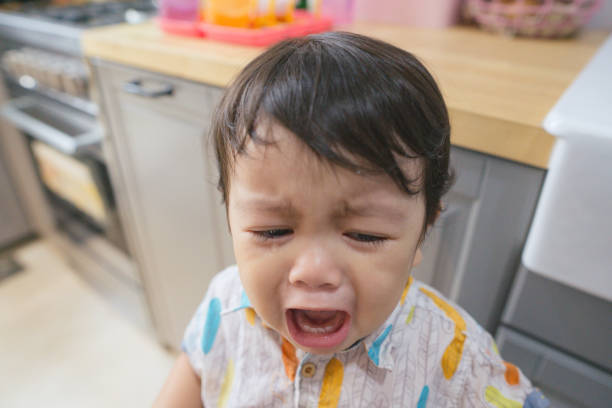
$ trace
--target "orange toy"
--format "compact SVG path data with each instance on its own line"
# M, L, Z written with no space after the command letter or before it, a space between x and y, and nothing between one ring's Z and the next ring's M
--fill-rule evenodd
M225 26L245 28L257 28L275 25L278 22L289 22L293 20L293 12L295 5L295 0L206 0L205 3L204 21L209 24L213 24Z

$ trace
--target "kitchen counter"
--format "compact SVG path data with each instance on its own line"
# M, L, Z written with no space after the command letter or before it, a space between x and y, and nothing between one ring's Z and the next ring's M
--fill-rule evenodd
M487 33L471 27L455 27L445 30L359 23L342 28L347 30L382 39L412 52L421 59L437 79L448 104L453 128L451 141L454 145L546 169L555 138L540 127L544 117L606 38L607 32L584 32L574 40L550 40L516 39ZM180 37L163 34L152 22L138 25L121 25L89 30L83 35L83 47L85 55L207 84L225 86L251 60L262 52L264 48L240 46L200 39Z

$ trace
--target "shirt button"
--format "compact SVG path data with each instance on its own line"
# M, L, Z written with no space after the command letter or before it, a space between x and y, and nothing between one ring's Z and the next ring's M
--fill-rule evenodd
M316 366L313 362L308 362L303 365L301 372L303 377L308 378L310 378L314 376L316 371Z

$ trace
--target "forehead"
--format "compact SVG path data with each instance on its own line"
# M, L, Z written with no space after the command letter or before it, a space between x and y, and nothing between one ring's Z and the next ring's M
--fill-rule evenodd
M273 121L267 121L257 125L255 129L255 138L250 138L245 145L244 152L236 157L234 178L252 178L257 179L266 176L274 175L275 172L281 172L277 176L293 176L301 179L308 178L321 178L328 177L335 172L335 166L318 156L302 142L290 131Z
M348 147L341 144L339 148L331 143L337 143L326 138L314 136L314 143L312 148L302 140L267 114L260 114L255 122L254 136L246 138L243 149L235 156L234 162L238 162L243 156L263 162L262 166L266 164L266 160L270 158L270 150L277 154L280 149L282 156L290 160L298 156L313 165L321 165L325 169L351 168L357 170L362 174L380 174L384 173L383 167L397 165L408 180L415 180L421 178L424 165L424 158L418 156L398 138L391 137L401 145L402 154L395 153L389 146L391 157L388 164L379 158L381 147L360 150L365 151L373 150L370 154L377 155L371 159L350 152ZM354 139L355 144L378 144L361 134ZM344 163L335 165L337 159ZM360 149L349 149L358 152ZM373 135L370 139L377 137ZM335 157L329 160L328 157Z
M230 202L239 196L243 199L252 198L274 198L283 199L287 196L297 197L304 200L310 200L315 192L327 191L330 199L336 197L338 202L348 199L360 198L382 200L412 199L413 197L400 190L394 181L382 171L361 173L334 164L316 154L290 131L275 122L271 121L256 127L257 141L249 140L246 144L244 152L237 156L232 174L229 193ZM408 178L417 178L421 170L421 162L417 159L405 159L403 163L403 170ZM355 163L366 168L371 167L364 159L354 159Z

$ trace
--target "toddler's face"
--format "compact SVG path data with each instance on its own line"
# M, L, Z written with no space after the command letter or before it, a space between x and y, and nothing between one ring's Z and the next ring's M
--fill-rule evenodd
M308 352L326 354L347 348L382 325L397 304L409 277L411 269L420 259L418 244L425 213L424 195L410 196L402 192L387 175L364 176L321 161L289 131L278 125L271 125L271 135L275 143L267 146L249 141L246 153L239 156L229 185L228 212L235 254L242 282L251 303L260 318L296 346ZM416 162L407 171L415 171Z

